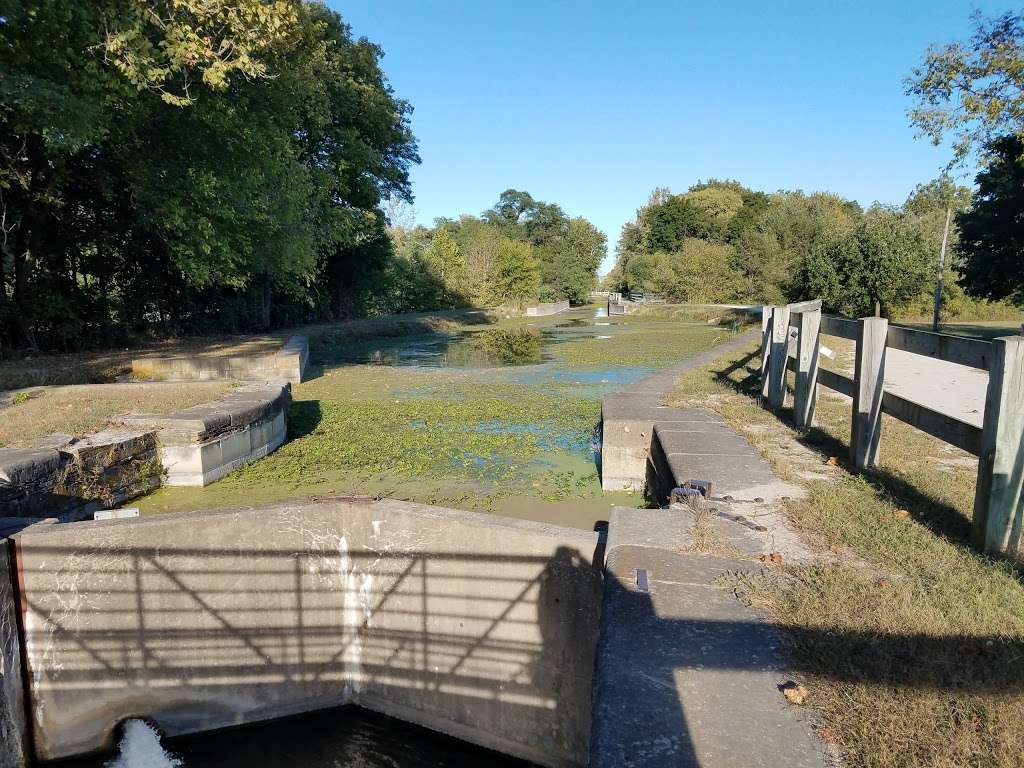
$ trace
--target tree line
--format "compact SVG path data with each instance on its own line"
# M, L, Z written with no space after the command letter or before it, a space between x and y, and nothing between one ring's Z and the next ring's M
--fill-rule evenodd
M1024 305L1024 75L1024 13L1008 12L990 19L975 13L971 40L933 46L905 82L906 93L917 101L907 114L919 134L938 144L951 139L952 160L936 180L918 186L901 206L874 204L868 208L829 192L786 191L767 193L751 190L739 182L711 180L694 185L681 195L659 188L623 228L617 247L617 263L605 282L612 290L656 292L670 301L708 303L739 301L772 304L821 297L827 310L855 317L872 313L930 315L940 253L949 218L948 249L942 283L945 315L983 311L977 300ZM972 162L979 166L973 190L954 181L956 170Z
M596 272L606 253L606 238L591 222L581 217L569 217L559 205L534 199L528 192L512 189L502 192L496 204L479 216L465 214L454 219L440 218L432 228L417 225L399 213L388 218L394 255L374 294L377 312L404 312L426 307L497 306L521 306L535 301L548 302L567 299L574 303L585 303L596 286Z
M541 297L583 297L590 288L604 241L588 222L567 217L559 207L510 190L483 218L464 217L431 229L390 227L385 206L413 201L408 170L419 160L409 104L394 93L381 67L382 49L355 35L338 14L311 0L242 0L196 3L173 0L0 0L0 356L13 349L66 350L128 343L153 335L262 330L299 322L476 303L521 303Z

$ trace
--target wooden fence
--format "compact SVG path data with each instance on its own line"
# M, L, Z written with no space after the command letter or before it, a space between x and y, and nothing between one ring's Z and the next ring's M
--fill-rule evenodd
M818 384L853 398L850 449L851 462L860 470L877 464L883 412L980 458L972 524L974 544L989 552L1019 557L1024 555L1024 495L1024 337L1013 336L984 341L893 326L885 319L872 317L851 320L822 314L820 300L782 306L762 307L761 393L773 410L784 407L787 397L787 370L794 369L793 420L797 429L813 426ZM907 399L884 389L885 355L889 347L987 371L989 376L983 423L981 428ZM838 336L857 343L853 377L819 368L820 335Z

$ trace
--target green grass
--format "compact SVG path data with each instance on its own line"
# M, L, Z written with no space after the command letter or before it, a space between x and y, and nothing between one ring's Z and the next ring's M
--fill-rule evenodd
M818 427L799 437L819 463L834 455L841 461L837 479L808 482L804 474L808 466L793 458L792 441L798 437L786 424L788 412L777 418L757 404L754 361L743 356L688 375L679 382L675 402L708 402L739 430L745 432L784 478L807 486L808 498L787 503L788 512L806 536L834 561L810 566L788 566L734 585L737 592L784 628L793 663L811 690L811 700L828 724L824 734L841 748L849 766L942 768L1019 766L1024 752L1024 590L1019 572L1010 564L985 557L968 546L975 471L966 456L903 424L885 416L879 469L867 474L855 474L842 462L848 446L850 405L834 398L819 397Z

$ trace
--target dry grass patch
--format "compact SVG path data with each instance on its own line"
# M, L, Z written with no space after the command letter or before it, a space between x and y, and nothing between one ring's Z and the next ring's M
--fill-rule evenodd
M52 433L60 433L78 436L101 429L112 416L133 412L148 413L164 413L218 399L232 384L228 382L186 382L180 383L113 384L55 387L33 392L0 409L0 445L9 445L23 442Z
M792 660L812 691L808 702L818 708L827 724L826 736L843 750L849 766L945 768L1021 766L1024 753L1024 584L1013 566L989 559L967 546L976 470L970 461L942 464L951 456L949 446L885 416L880 469L869 474L855 475L846 464L850 403L834 397L819 397L818 427L798 436L789 426L789 412L778 418L758 405L756 371L759 358L753 348L751 357L725 361L681 378L675 401L708 403L755 443L783 478L807 486L808 498L789 502L786 509L802 532L822 550L848 555L833 563L784 567L734 585L738 595L766 612L784 630Z

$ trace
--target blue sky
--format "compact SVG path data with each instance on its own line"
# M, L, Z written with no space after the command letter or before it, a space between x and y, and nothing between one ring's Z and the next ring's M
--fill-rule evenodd
M991 14L1011 9L1019 3L906 0L851 2L546 2L491 3L378 0L328 0L354 30L383 46L383 65L397 94L415 106L412 121L423 162L412 173L418 220L428 224L437 216L482 212L508 187L519 188L593 221L609 238L608 270L620 229L657 185L681 192L702 178L735 178L755 189L829 190L861 202L902 202L917 183L937 176L949 154L914 135L908 124L902 82L929 44L968 37L972 9Z

